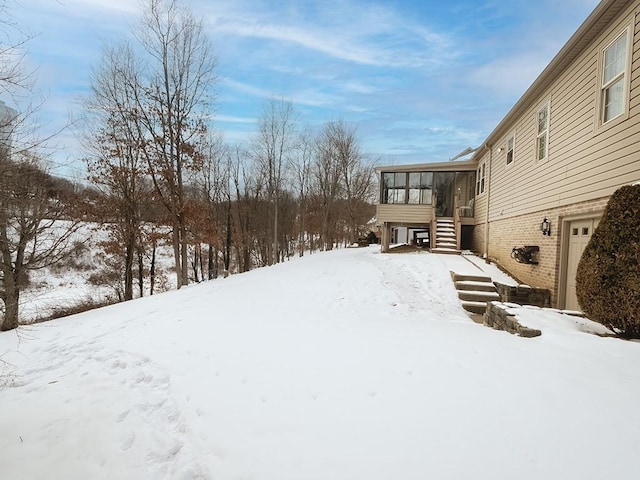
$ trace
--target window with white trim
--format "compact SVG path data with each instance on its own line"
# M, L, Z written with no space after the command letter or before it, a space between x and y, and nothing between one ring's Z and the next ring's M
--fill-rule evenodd
M536 150L536 161L545 160L548 156L549 132L549 102L538 110L536 120L537 127Z
M383 176L384 191L383 202L390 204L405 203L406 189L406 173L384 173Z
M626 30L607 47L603 50L602 63L601 100L601 122L604 124L621 115L625 112L625 105L628 62L628 30Z
M433 172L411 172L409 175L409 189L408 204L432 204L433 182Z
M476 195L479 195L485 192L485 164L483 161L478 167L476 178Z
M382 199L382 203L389 204L417 204L428 205L432 204L433 184L433 172L384 172L382 178L383 182Z
M515 146L515 133L514 133L507 139L506 146L506 165L510 165L512 164L514 160Z

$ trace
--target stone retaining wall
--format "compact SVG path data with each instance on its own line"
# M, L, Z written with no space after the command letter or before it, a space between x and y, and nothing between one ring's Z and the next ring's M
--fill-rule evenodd
M542 288L535 288L525 285L512 286L494 282L496 289L500 296L502 302L516 303L522 305L534 305L542 308L551 307L551 295L550 290Z
M540 330L534 329L521 325L514 314L509 313L510 307L500 302L494 301L487 304L487 308L484 317L483 325L499 330L503 330L513 334L528 338L540 336L542 333Z

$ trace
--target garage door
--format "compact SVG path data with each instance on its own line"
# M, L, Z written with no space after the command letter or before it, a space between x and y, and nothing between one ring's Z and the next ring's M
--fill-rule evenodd
M579 261L586 246L594 230L600 222L598 218L573 221L569 223L569 240L567 262L567 270L565 304L565 309L576 310L580 310L576 294L576 274Z

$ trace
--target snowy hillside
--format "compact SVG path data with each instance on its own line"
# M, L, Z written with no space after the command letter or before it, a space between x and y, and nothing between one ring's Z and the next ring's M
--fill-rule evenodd
M525 313L543 334L528 340L473 323L461 308L449 277L449 269L476 269L462 257L427 254L381 254L375 247L315 254L283 264L0 334L0 476L4 479L235 479L275 480L574 479L636 479L640 452L640 344L584 333L580 319L532 310Z
M106 304L118 301L118 291L122 292L121 266L116 263L122 259L104 251L104 243L109 240L109 226L92 223L83 223L72 237L70 254L52 266L29 271L29 284L21 291L20 302L20 323L30 323L55 316L85 304ZM160 241L156 253L156 292L169 290L175 288L173 280L173 258L171 250L165 241ZM145 295L149 295L149 279L146 271L144 287ZM150 251L144 257L144 267L148 272Z

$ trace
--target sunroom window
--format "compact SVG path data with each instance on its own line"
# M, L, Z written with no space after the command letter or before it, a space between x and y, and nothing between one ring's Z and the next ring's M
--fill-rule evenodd
M411 172L409 175L409 191L408 204L432 204L433 180L433 172Z
M426 172L394 173L388 172L383 174L383 203L392 204L421 204L428 205L432 204L433 186L433 172Z
M390 204L405 203L406 185L406 173L384 173L383 177L384 185L384 202Z

